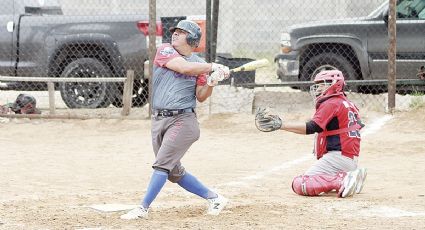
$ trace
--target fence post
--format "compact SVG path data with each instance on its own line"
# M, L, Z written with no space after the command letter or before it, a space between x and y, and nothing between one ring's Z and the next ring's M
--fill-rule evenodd
M49 108L50 114L55 114L55 92L54 83L50 81L48 82L47 83L48 87L49 101Z
M211 43L212 35L211 31L212 27L211 25L212 5L212 0L206 0L206 41L205 47L206 45L205 54L205 58L206 62L212 62L211 53Z
M153 66L154 60L156 53L156 17L157 13L156 0L149 0L149 53L149 73L151 78L148 83L149 83L148 89L149 93L148 103L149 107L148 112L149 118L151 117L152 109L152 103L151 105L152 97L152 88L153 70Z
M389 44L388 51L388 109L389 113L393 113L395 108L395 104L396 82L396 0L389 0L389 4L388 27Z
M130 110L132 105L133 87L134 77L134 70L128 70L127 72L127 76L124 83L123 102L123 108L121 114L123 116L127 116L130 114Z

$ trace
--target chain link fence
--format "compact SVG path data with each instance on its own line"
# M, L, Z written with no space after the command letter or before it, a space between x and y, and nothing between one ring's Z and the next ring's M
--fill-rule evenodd
M156 28L155 35L156 43L169 42L171 37L168 29L182 19L192 19L200 25L204 35L196 52L202 57L234 68L250 61L265 58L271 62L270 66L253 71L233 73L230 78L216 87L211 98L198 106L198 113L218 113L251 112L258 106L270 106L285 110L292 110L301 106L313 106L308 91L312 78L316 73L326 69L340 69L346 76L348 97L357 102L361 108L386 111L388 103L388 0L353 1L321 0L317 1L273 0L262 1L256 0L184 0L180 1L158 0L156 4ZM0 105L10 105L22 93L34 96L41 113L80 117L122 117L124 102L124 80L129 70L134 71L134 78L130 92L131 110L129 117L140 118L149 116L149 80L145 73L145 61L149 59L149 36L149 0L1 0L0 8ZM423 38L425 34L425 0L398 0L396 8L397 16L396 109L404 109L423 104L425 85L425 46ZM44 81L29 81L29 78L49 78ZM48 92L48 81L54 89Z

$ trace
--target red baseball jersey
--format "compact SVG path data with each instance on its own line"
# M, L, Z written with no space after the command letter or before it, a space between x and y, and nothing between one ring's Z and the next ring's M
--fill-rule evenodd
M342 95L338 95L329 98L321 103L317 108L312 120L324 130L323 132L317 134L315 146L315 152L319 160L323 155L329 151L341 151L343 155L352 158L355 156L359 156L361 139L359 130L363 125L360 120L360 116L357 107L344 96ZM328 135L329 131L333 130L339 134ZM336 131L334 130L340 130L341 132Z

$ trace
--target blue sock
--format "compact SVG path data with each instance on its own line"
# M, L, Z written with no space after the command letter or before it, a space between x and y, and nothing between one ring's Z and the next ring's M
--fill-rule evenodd
M218 197L216 196L218 195L211 191L200 182L197 178L190 174L191 173L186 172L184 176L178 181L178 185L182 187L186 190L199 196L206 199L213 198Z
M142 206L145 208L149 208L150 205L159 193L162 188L164 185L169 175L165 172L157 170L154 170L146 193L144 198L142 202Z

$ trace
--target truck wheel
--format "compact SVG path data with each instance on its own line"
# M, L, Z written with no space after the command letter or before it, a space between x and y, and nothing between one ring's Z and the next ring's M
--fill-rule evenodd
M300 77L300 81L313 81L316 74L324 70L332 70L336 69L340 70L343 74L346 80L358 80L358 74L355 70L351 63L343 56L338 54L332 53L323 53L313 57L303 66Z
M76 82L65 82L59 84L59 90L60 90L62 99L69 108L105 108L111 104L108 93L111 83L101 82L90 82L86 83ZM65 68L61 75L62 78L103 78L112 76L110 69L99 61L92 58L80 58L68 64Z
M149 93L148 89L149 85L148 86L148 81L146 80L142 82L139 80L135 80L133 84L133 88L132 105L134 107L143 107L148 101ZM120 93L113 101L112 99L112 104L117 107L122 107L123 105L122 95L123 95L124 88L123 84L118 85L118 90Z

